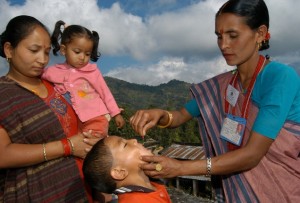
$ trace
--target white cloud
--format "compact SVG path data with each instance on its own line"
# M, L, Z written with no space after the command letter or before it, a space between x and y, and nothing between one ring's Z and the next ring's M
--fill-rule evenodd
M214 15L213 6L207 1L205 1L185 8L177 12L170 12L155 16L150 17L147 22L149 32L153 37L157 45L153 51L155 53L166 53L170 55L185 56L189 55L206 54L216 49L216 46L214 32Z
M134 83L152 85L158 85L162 83L165 83L173 79L184 81L191 83L197 83L213 76L220 73L233 69L233 67L227 66L225 60L221 57L216 58L213 60L206 60L187 63L181 58L166 58L161 59L157 64L153 64L145 67L125 67L119 68L109 72L106 76L114 77L117 78Z

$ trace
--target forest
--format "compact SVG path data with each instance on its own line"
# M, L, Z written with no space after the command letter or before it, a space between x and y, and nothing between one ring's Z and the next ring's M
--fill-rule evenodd
M126 121L126 126L118 130L113 119L110 123L109 132L110 135L118 135L127 138L135 138L142 142L141 136L137 135L128 122L130 118L138 109L161 108L167 110L175 110L183 107L184 105L191 97L189 89L192 84L176 80L172 80L167 83L156 86L141 85L132 83L109 77L105 77L105 79L120 108L124 109L122 115ZM194 119L179 127L172 129L167 129L153 128L148 131L144 139L146 140L151 138L159 142L161 146L166 147L175 142L184 143L202 143L199 134L198 125L196 119Z

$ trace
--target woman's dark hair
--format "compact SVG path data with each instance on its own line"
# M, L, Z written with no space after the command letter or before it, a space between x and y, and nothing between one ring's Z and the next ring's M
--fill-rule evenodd
M269 14L268 9L264 1L265 0L229 0L222 6L216 14L216 17L221 14L224 13L231 13L245 18L245 21L248 26L253 30L254 30L258 29L261 25L265 25L269 30ZM267 39L262 42L262 45L260 49L260 50L264 50L269 48L269 40Z
M17 47L20 41L21 41L31 34L31 33L35 28L39 26L46 30L49 35L50 36L49 32L45 25L40 22L40 21L33 17L31 16L21 15L13 18L9 21L4 32L1 34L0 39L0 56L6 58L4 51L4 43L9 42L13 48Z
M83 172L85 180L89 186L93 189L97 191L111 194L116 188L116 183L114 179L112 178L110 173L113 163L113 157L109 147L106 146L104 140L106 139L99 140L92 148L91 150L86 156L84 160L83 167Z
M65 22L60 20L56 22L55 27L53 33L51 37L51 41L53 49L53 54L57 56L57 53L60 49L60 44L66 45L71 42L73 38L78 37L86 37L87 39L91 39L93 42L93 49L91 55L91 61L92 61L96 62L99 58L100 57L100 53L98 51L99 40L99 36L97 32L95 31L91 31L84 27L79 25L70 25L63 29L63 31L62 32L61 26L65 25Z

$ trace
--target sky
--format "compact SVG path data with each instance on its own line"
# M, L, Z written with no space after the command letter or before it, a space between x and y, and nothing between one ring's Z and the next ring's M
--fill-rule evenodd
M62 20L69 24L80 24L91 30L97 31L100 37L100 44L99 49L101 56L97 63L100 70L104 76L109 76L133 83L151 85L158 85L174 79L192 83L197 83L221 73L235 68L227 65L220 53L217 44L217 38L214 32L214 15L226 0L101 0L0 0L0 33L4 31L6 25L11 18L22 14L34 16L46 25L51 33L57 20ZM300 0L264 0L269 8L270 20L270 30L271 36L270 49L261 53L270 55L272 60L279 61L292 66L300 73L300 14L299 16ZM0 75L4 75L8 72L6 59L0 58ZM49 65L65 61L63 57L51 55Z

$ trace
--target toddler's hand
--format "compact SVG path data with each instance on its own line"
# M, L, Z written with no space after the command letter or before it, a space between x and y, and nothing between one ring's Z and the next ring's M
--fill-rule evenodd
M116 124L118 128L122 128L125 124L125 121L121 114L119 114L114 117Z

